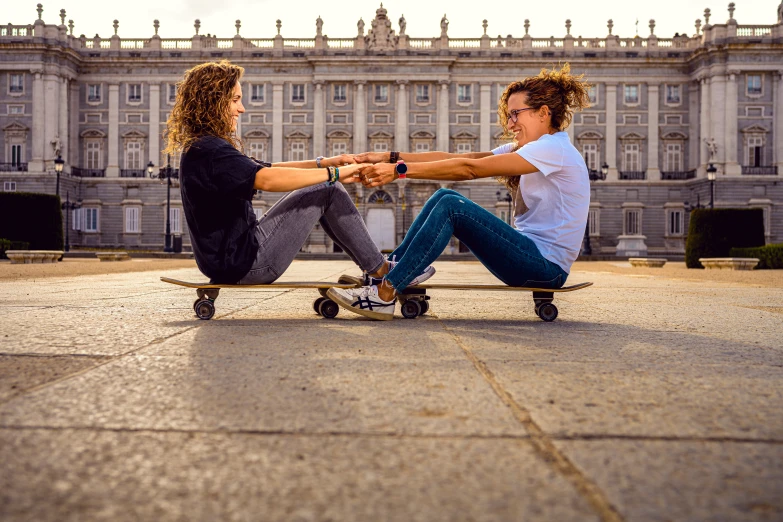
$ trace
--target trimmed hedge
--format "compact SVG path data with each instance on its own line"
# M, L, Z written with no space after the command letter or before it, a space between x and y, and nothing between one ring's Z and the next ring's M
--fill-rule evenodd
M771 244L766 246L751 248L732 248L730 251L730 257L759 258L759 263L756 269L783 269L783 244Z
M0 238L0 259L7 259L6 250L25 250L29 249L29 242L12 241L5 239Z
M63 224L60 200L58 196L48 194L15 192L0 192L0 238L4 238L13 242L28 242L30 250L63 250Z
M691 212L685 255L687 268L703 268L698 258L729 257L732 248L760 247L765 244L763 217L763 209L696 209Z

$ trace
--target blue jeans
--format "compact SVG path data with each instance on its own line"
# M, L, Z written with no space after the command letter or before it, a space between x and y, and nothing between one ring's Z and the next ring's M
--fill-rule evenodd
M441 254L448 244L452 235L465 244L490 272L507 285L546 288L561 288L569 275L559 266L543 257L532 240L485 209L453 190L439 189L427 202L413 223L402 242L392 253L398 263L385 277L397 291L401 291L418 275Z

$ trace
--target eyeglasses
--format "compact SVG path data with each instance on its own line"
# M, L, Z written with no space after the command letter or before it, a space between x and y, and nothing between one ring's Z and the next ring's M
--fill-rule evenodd
M516 110L513 110L508 113L508 118L511 123L515 123L517 122L519 113L529 110L533 110L535 109L530 107L528 108L524 108Z

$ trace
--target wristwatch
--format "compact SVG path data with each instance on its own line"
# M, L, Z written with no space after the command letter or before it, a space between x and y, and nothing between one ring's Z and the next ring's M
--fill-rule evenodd
M320 156L316 158L316 163L318 168L322 168L321 161L325 158L322 156Z
M404 161L405 160L398 160L395 166L395 172L397 175L399 180L400 179L405 179L406 177L407 172L408 168Z
M391 151L390 153L390 157L389 162L392 163L397 163L399 159L399 152L397 151Z

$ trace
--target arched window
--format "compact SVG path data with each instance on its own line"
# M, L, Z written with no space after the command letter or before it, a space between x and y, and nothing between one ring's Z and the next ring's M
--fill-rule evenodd
M379 190L370 195L368 199L368 204L393 204L393 200L391 196L385 191Z

